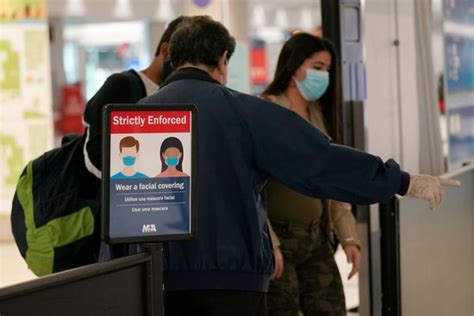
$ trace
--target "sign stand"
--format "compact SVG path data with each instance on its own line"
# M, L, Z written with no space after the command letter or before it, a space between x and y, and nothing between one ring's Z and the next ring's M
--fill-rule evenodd
M163 247L162 243L145 243L139 245L140 252L145 252L151 255L151 263L148 267L147 271L146 292L147 300L150 304L148 306L147 314L151 316L163 316L164 314L163 286L162 277L162 270Z
M197 108L191 104L170 105L130 104L109 104L104 108L103 119L102 203L102 241L113 246L119 244L139 244L139 252L149 253L151 261L146 268L146 293L147 303L146 314L150 316L164 316L163 281L163 242L168 241L188 240L195 237L197 222L196 208L197 142Z

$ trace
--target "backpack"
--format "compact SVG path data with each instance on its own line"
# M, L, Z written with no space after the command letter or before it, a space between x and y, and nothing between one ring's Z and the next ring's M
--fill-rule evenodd
M76 136L63 137L62 146L49 151L29 162L21 173L16 189L12 204L11 219L12 232L20 252L29 267L37 276L41 276L97 262L100 244L100 189L101 181L89 172L85 166L83 150L86 135ZM145 96L144 86L141 80L134 71L127 71L122 73L128 77L131 90L131 98L126 102L135 102Z
M96 262L99 240L98 224L99 205L97 195L100 185L100 180L88 172L85 167L82 152L85 137L75 136L66 140L63 146L49 151L28 163L20 176L12 204L11 220L12 230L17 245L28 266L36 275L41 276Z

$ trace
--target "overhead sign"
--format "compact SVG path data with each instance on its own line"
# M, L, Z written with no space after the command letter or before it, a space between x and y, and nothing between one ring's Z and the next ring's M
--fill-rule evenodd
M196 165L196 143L197 111L193 105L150 105L108 105L105 110L105 126L103 144L104 151L103 168L103 239L109 243L134 242L153 242L191 238L194 233L195 205L194 200Z

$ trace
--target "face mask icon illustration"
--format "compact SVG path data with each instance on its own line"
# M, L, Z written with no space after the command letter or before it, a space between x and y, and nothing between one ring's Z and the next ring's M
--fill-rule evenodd
M165 160L166 164L171 167L173 167L177 166L179 162L179 158L177 157L167 157Z
M136 158L137 157L131 156L126 156L122 158L123 162L124 165L127 166L131 166L135 164Z

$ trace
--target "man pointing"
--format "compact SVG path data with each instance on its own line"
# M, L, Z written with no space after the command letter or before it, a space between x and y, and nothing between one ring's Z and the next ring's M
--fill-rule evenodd
M171 38L169 51L172 64L176 70L163 84L158 92L144 99L142 103L195 104L199 111L198 124L198 233L197 238L191 241L170 242L165 245L164 275L166 315L247 315L266 315L266 293L274 265L271 242L266 220L267 216L262 192L267 180L271 177L299 192L316 198L331 199L360 204L367 204L386 201L396 194L413 196L428 201L433 208L439 205L443 196L443 185L459 185L456 181L441 179L427 175L410 175L402 170L394 160L384 162L378 157L347 147L333 144L329 138L293 112L255 97L226 88L228 63L236 44L224 26L208 17L192 17L180 26Z

